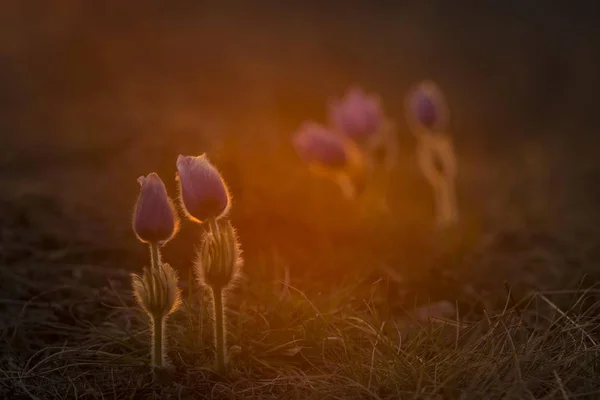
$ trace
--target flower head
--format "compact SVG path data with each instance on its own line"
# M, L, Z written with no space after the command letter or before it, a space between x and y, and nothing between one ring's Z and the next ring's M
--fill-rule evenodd
M230 195L227 187L219 172L210 162L205 153L197 157L179 155L177 159L177 165L181 204L191 220L201 223L205 220L210 218L214 218L218 219L226 215L230 207Z
M152 243L163 244L172 238L176 233L178 225L178 219L171 201L167 194L164 183L156 173L151 173L144 177L137 178L141 188L134 211L133 228L139 240L146 243Z
M369 140L373 135L377 135L383 122L384 113L383 112L380 99L376 96L368 95L358 87L352 87L347 92L344 98L332 101L329 106L329 113L331 122L335 129L344 135L357 142L361 143Z
M242 262L240 245L234 228L228 219L223 219L216 221L212 218L209 222L208 229L204 234L201 247L198 254L198 258L195 266L200 283L211 288L216 288L221 289L229 287L235 280L239 276Z
M346 197L353 198L365 189L369 166L364 152L359 148L357 144L348 138L332 132L323 126L313 122L306 122L292 135L292 142L299 156L308 164L311 172L330 179L338 183Z
M139 305L149 314L154 317L164 317L175 311L179 306L181 302L181 295L178 286L178 276L176 271L167 263L163 263L158 269L151 269L145 268L142 276L132 274L132 284L134 295Z
M349 160L348 153L348 143L344 138L331 132L323 126L311 121L307 121L301 125L299 129L292 135L292 143L299 156L306 162L318 164L331 168L344 168L347 164Z
M417 85L414 89L409 92L407 99L407 110L409 119L412 123L425 128L430 131L440 132L446 128L447 112L444 100L440 90L436 84L431 81L424 81Z

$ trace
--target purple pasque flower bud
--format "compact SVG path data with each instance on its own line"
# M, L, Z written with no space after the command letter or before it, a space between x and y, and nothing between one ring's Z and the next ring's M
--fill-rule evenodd
M225 183L218 170L212 165L205 153L199 156L188 156L178 155L177 162L178 178L180 190L180 200L184 210L190 219L196 222L201 223L209 218L213 218L218 219L226 215L229 210L231 204L229 191Z
M365 155L360 149L357 144L347 137L332 132L323 126L311 121L307 121L292 135L292 143L300 157L309 164L310 170L315 174L332 179L340 186L346 197L353 198L364 190L369 169L369 164Z
M378 134L384 119L384 114L382 108L380 99L376 96L368 95L361 89L357 87L351 87L341 100L333 100L329 105L329 116L332 126L339 132L358 143L363 143L367 141L374 135Z
M440 90L434 82L430 81L424 81L417 85L414 89L409 92L407 99L407 110L411 121L428 130L438 132L444 130L446 127L447 112L444 100Z
M151 173L144 177L137 178L141 188L134 211L133 228L139 240L145 243L163 244L171 239L177 231L178 225L178 219L172 202L168 195L164 184L160 177L155 173Z
M310 121L306 121L300 127L292 136L292 143L297 153L305 162L319 164L329 168L344 168L349 161L347 143L344 137L335 134L320 124Z

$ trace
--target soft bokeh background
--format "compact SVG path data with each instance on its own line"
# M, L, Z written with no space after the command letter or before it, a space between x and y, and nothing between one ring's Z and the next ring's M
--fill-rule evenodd
M483 1L460 7L449 1L399 1L386 6L372 3L242 2L79 1L75 0L33 1L8 0L0 2L0 174L5 264L17 266L30 261L32 248L47 252L61 262L90 262L138 270L147 259L146 248L137 242L130 228L131 211L139 189L136 177L157 171L175 197L175 156L208 153L226 177L235 198L232 217L242 237L248 276L280 278L288 267L293 282L321 277L326 285L343 284L384 265L422 282L427 296L439 296L439 270L502 291L502 282L532 279L534 285L568 285L593 270L600 257L599 238L597 137L600 52L598 6L594 1L565 2ZM292 150L288 136L305 118L325 122L326 103L331 96L339 96L353 83L380 94L389 115L397 121L401 158L391 189L392 217L364 212L365 206L345 200L335 185L311 176ZM431 193L413 162L414 141L403 118L403 96L411 84L427 77L436 80L447 95L460 165L458 188L463 224L445 237L434 234ZM165 257L186 275L198 241L199 227L185 222L181 234L165 249Z

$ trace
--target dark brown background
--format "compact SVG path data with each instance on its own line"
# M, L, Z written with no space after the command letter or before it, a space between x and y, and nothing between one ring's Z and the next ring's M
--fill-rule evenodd
M430 192L412 161L413 139L405 125L402 108L403 95L411 84L426 77L438 81L450 104L452 129L461 163L459 190L466 223L455 236L469 238L465 246L474 248L486 232L541 230L554 237L567 236L594 261L597 247L598 160L597 155L600 27L596 2L534 1L474 2L424 1L368 2L280 2L40 1L7 0L0 3L0 169L5 223L43 236L48 248L90 249L71 257L92 257L137 270L146 259L145 248L136 242L130 227L131 210L138 190L137 176L156 170L175 197L175 160L178 153L197 154L206 151L222 170L234 193L233 215L247 255L246 272L288 264L294 274L330 272L337 279L346 268L368 269L385 262L404 269L419 269L433 235ZM288 136L305 118L325 121L325 103L355 83L381 95L389 115L398 121L402 157L393 188L394 218L360 220L356 206L343 200L334 186L309 175L290 147ZM179 237L166 249L166 257L181 269L189 267L199 229L186 222Z

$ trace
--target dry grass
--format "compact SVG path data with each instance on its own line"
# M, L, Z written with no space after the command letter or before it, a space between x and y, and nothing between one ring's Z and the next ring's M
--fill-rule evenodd
M43 276L44 286L53 288L26 300L2 299L4 321L0 381L4 398L66 399L135 398L274 398L363 398L384 399L407 398L595 398L599 395L600 289L532 293L517 302L511 295L506 295L506 308L487 312L483 318L462 314L451 307L442 313L433 308L430 317L409 312L401 317L383 318L372 298L361 299L370 312L356 309L347 288L332 290L323 296L310 296L294 288L279 296L271 285L258 281L244 295L244 301L231 312L229 343L232 347L232 370L229 376L218 376L212 372L211 328L204 297L197 293L183 296L192 300L169 322L169 357L175 369L165 384L153 383L148 364L148 331L144 315L134 307L126 272L79 266L64 268L54 266ZM23 291L21 297L26 299L28 291L39 291L39 284L22 272L39 273L40 264L13 275L3 270L2 280ZM108 279L108 286L82 284L81 276L88 281ZM81 275L72 277L73 270Z

